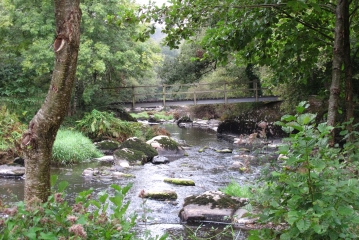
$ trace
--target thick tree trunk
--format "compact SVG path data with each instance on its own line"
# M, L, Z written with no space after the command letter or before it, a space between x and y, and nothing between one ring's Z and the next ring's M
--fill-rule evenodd
M346 95L345 99L346 107L346 121L348 121L352 118L354 118L354 114L353 91L353 68L351 59L351 55L350 32L350 21L349 4L348 0L344 0L345 4L344 15L344 60L345 83L345 91ZM347 125L347 130L352 133L352 124ZM348 140L350 141L353 140L351 136Z
M52 148L58 130L66 114L71 98L71 94L75 77L80 39L80 26L81 12L79 6L79 0L55 0L56 38L54 44L55 60L55 64L49 89L46 99L41 108L30 122L27 130L23 135L21 144L24 154L26 171L25 190L25 202L35 197L45 202L50 194L50 166L52 155Z
M335 36L333 52L333 61L332 76L332 80L330 90L330 94L328 112L327 124L331 126L335 126L338 109L338 105L340 94L340 86L342 74L343 56L344 48L343 50L344 36L344 19L345 11L344 13L345 5L345 0L337 0L336 15L335 32ZM332 143L334 143L334 130L333 135Z

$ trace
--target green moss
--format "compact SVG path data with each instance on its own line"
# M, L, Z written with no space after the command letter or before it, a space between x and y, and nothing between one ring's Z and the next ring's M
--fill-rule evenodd
M221 196L219 200L215 200L212 195L202 194L204 195L196 196L191 196L186 198L184 203L183 206L186 206L190 204L205 205L211 204L211 209L218 208L236 208L240 206L240 202L230 196L226 195Z
M195 186L195 182L194 181L190 179L186 179L172 178L167 178L163 180L165 181L164 182L172 183L173 184L178 185L191 186Z
M162 138L157 140L157 142L161 144L165 149L176 150L180 147L179 146L178 143L171 139L166 137L164 137Z
M119 144L119 142L113 141L101 141L103 142L99 142L95 145L100 149L105 150L113 150L118 148Z
M158 155L158 152L151 146L145 142L137 138L132 138L128 139L124 142L121 144L120 149L126 148L137 151L140 151L149 158L153 158L153 157Z
M173 191L162 191L160 192L148 192L144 193L144 197L147 198L159 200L177 199L177 194Z
M114 152L114 154L117 158L121 159L125 159L132 163L137 161L141 161L142 164L146 162L147 160L147 156L141 151L136 151L138 150L123 148L125 149L120 149Z

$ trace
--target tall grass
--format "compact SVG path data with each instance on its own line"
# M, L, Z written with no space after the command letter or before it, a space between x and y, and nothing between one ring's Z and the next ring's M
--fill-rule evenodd
M86 137L81 133L76 131L66 130L62 130L60 129L57 134L56 139L54 143L53 150L53 164L59 164L64 165L72 163L78 163L92 158L101 157L102 153L95 147L90 139Z

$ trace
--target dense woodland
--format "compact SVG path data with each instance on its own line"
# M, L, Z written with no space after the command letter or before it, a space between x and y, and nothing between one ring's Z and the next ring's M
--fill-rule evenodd
M321 124L320 133L333 136L326 138L320 143L326 148L335 145L333 134L340 132L333 129L337 126L346 137L345 142L355 144L355 131L359 89L359 35L358 0L321 0L249 1L227 0L223 1L179 0L170 0L169 4L159 7L153 3L141 6L129 0L89 1L78 1L64 0L46 1L0 0L0 105L5 106L23 122L29 124L23 134L18 147L22 149L26 163L27 175L25 186L25 201L36 195L45 203L50 193L50 162L53 144L58 130L66 117L79 116L96 109L105 110L110 102L128 99L130 95L125 93L119 96L118 92L101 90L110 87L154 84L230 82L242 84L252 80L259 80L262 87L268 89L262 94L273 94L283 98L285 112L302 114L304 107L296 107L298 103L313 95L328 107L323 117L327 129ZM311 237L329 232L329 236L348 238L353 237L346 231L329 231L330 227L319 227L316 219L309 223L302 212L300 217L289 216L289 223L297 228L285 236L293 237L313 227ZM317 196L313 190L316 186L309 173L317 167L324 171L326 167L315 165L308 167L309 194L312 204ZM294 129L300 131L309 130L300 126L309 123L314 117L309 115L294 124ZM339 215L351 214L357 217L357 205L339 208ZM350 145L350 150L342 154L344 161L355 152L355 145ZM287 123L297 118L292 116L284 119L282 125L293 130L293 126ZM318 209L314 209L318 219L325 218L327 212L321 216ZM301 145L300 136L295 140ZM334 216L333 221L340 225ZM335 197L344 199L344 195ZM357 218L349 220L357 222Z

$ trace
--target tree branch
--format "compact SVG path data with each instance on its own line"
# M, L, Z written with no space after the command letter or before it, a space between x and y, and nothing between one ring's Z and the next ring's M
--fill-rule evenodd
M292 16L288 13L280 9L277 10L279 11L288 17L288 18L293 19L299 23L318 33L327 39L331 41L335 40L333 39L335 38L331 37L328 35L320 31L316 28L308 23L305 22Z

